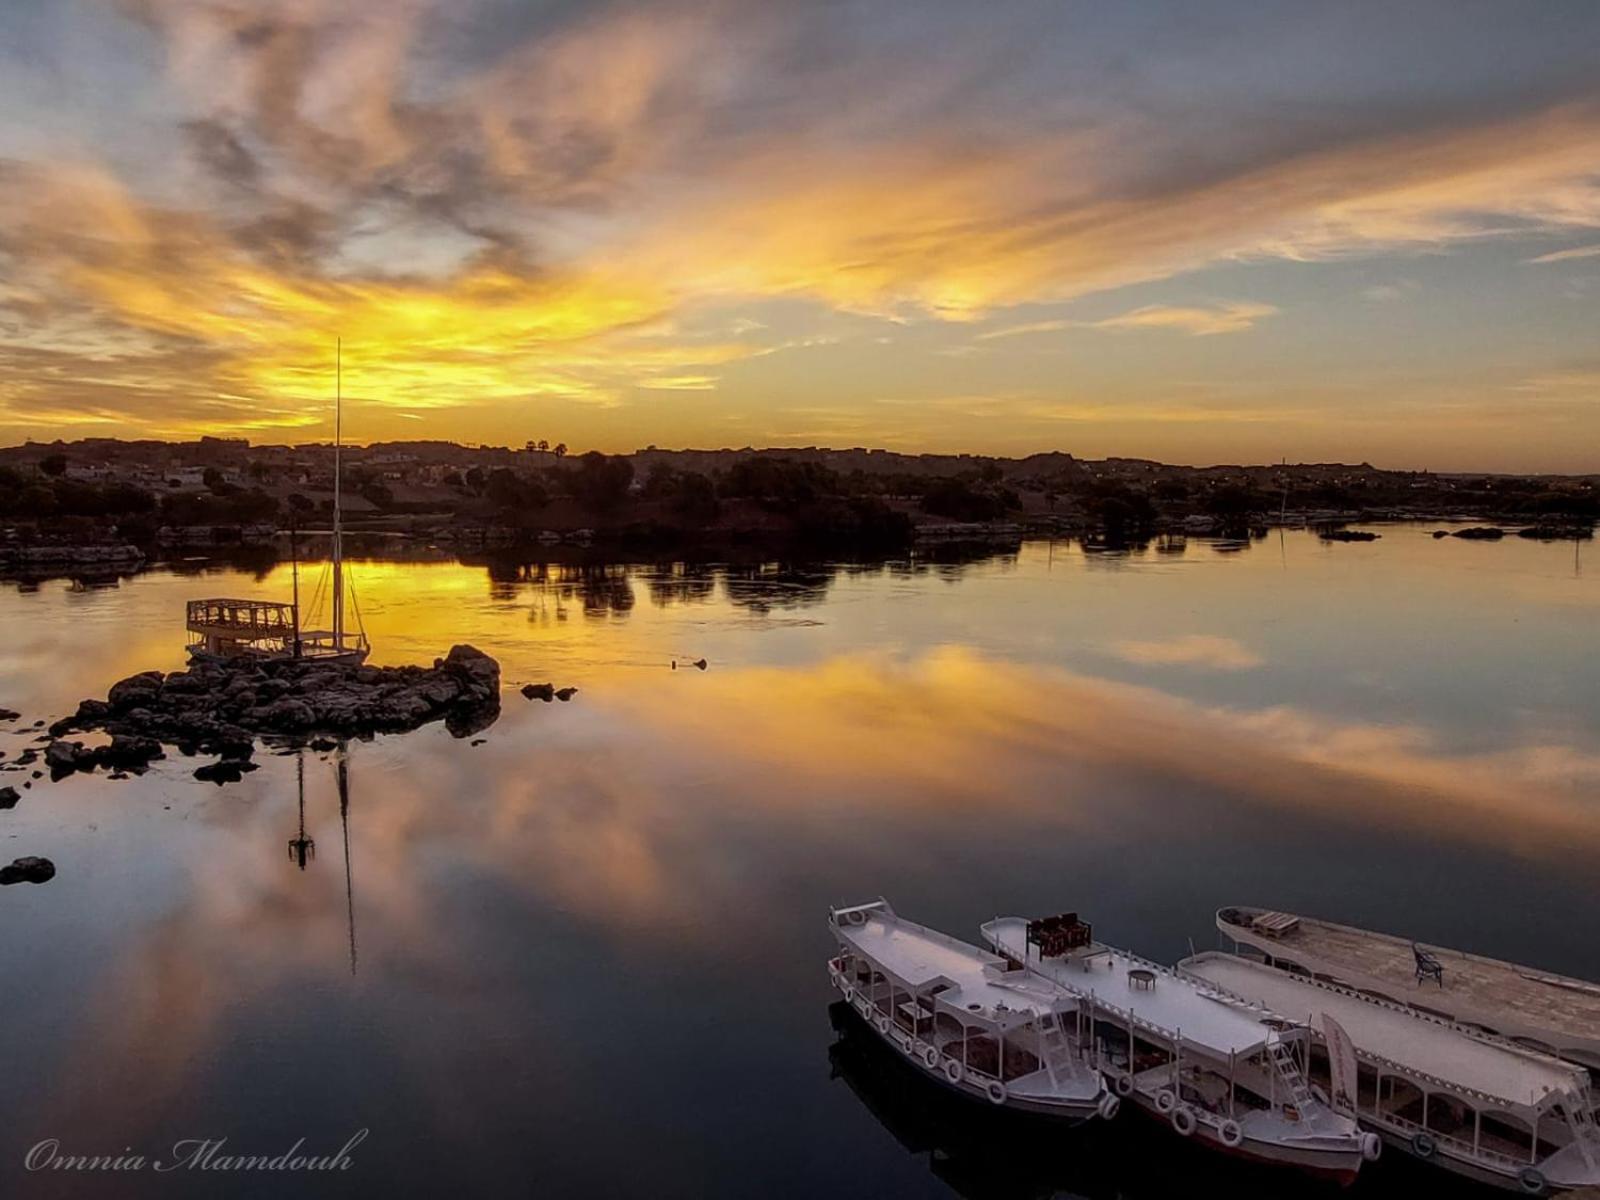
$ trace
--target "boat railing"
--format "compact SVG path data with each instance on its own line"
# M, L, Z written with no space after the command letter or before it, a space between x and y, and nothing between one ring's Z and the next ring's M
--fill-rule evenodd
M1411 1135L1424 1134L1458 1156L1502 1166L1513 1172L1532 1164L1528 1157L1514 1156L1478 1145L1474 1146L1472 1142L1454 1135L1440 1132L1421 1123L1394 1113L1377 1110L1364 1115L1375 1122L1390 1126L1402 1134Z
M875 997L849 980L854 993L851 1001L861 1019L871 1021L874 1013L890 1018L889 1032L900 1034L908 1053L919 1058L925 1049L932 1048L939 1056L940 1066L953 1062L961 1065L963 1075L974 1078L980 1082L1005 1082L999 1074L989 1072L967 1062L934 1043L921 1037L913 1030L906 1029L888 1009L878 1005ZM844 955L828 961L829 972L845 979Z
M1409 1018L1428 1022L1493 1048L1535 1059L1568 1072L1572 1077L1574 1087L1567 1091L1547 1090L1544 1096L1544 1102L1584 1097L1587 1093L1587 1073L1570 1064L1538 1053L1499 1037L1463 1027L1456 1023L1419 1012L1409 1006L1375 997L1353 988L1287 972L1279 972L1301 985L1332 992ZM1500 1107L1542 1109L1544 1104L1528 1105L1447 1079L1356 1046L1358 1056L1394 1074L1412 1078L1433 1085L1434 1090L1446 1091ZM1295 1027L1316 1032L1309 1023L1281 1013L1208 980L1212 986L1257 1011L1273 1015Z

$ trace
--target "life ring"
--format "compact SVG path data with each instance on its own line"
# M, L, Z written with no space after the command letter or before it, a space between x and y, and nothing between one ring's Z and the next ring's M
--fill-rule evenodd
M854 990L851 984L841 978L839 984L843 1001L847 1004L853 1003L854 997Z
M1197 1123L1193 1110L1188 1105L1181 1105L1171 1110L1170 1120L1174 1130L1182 1136L1187 1137L1194 1133Z
M1112 1087L1120 1097L1126 1098L1132 1094L1135 1089L1135 1082L1131 1073L1124 1072L1116 1075L1113 1080Z
M1363 1135L1361 1141L1361 1149L1364 1160L1370 1162L1374 1162L1378 1160L1381 1154L1383 1144L1381 1139L1378 1135L1368 1132Z
M1008 1098L1008 1091L1005 1084L998 1080L990 1080L985 1087L985 1093L990 1102L996 1105L1003 1105Z
M881 1034L888 1035L890 1027L890 1021L887 1015L878 1012L875 1018L875 1025Z
M1411 1138L1411 1148L1419 1158L1427 1159L1432 1157L1436 1149L1436 1142L1432 1135L1425 1132L1418 1132Z
M1172 1113L1177 1108L1178 1098L1176 1093L1170 1090L1164 1090L1156 1094L1154 1102L1158 1111L1164 1115Z
M1544 1194L1546 1189L1546 1179L1536 1168L1529 1166L1522 1169L1518 1175L1518 1181L1524 1193L1536 1196Z
M1224 1146L1231 1148L1236 1148L1243 1142L1242 1128L1236 1120L1228 1119L1223 1122L1219 1129L1219 1139Z
M1103 1094L1097 1106L1097 1112L1102 1119L1109 1121L1115 1118L1120 1108L1121 1098L1114 1093L1108 1092Z
M865 912L858 910L853 910L844 914L845 923L854 926L860 926L865 924L867 919Z
M857 992L854 997L855 1006L857 1010L863 1018L867 1018L871 1011L871 1004L869 999L864 992Z
M938 1068L940 1056L938 1049L930 1044L924 1047L921 1057L924 1063L928 1069L935 1070Z
M951 1058L944 1064L944 1072L948 1080L953 1084L958 1084L964 1079L965 1069L961 1062Z

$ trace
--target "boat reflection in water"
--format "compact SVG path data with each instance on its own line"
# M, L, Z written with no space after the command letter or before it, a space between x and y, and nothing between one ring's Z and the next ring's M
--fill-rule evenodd
M1372 1166L1349 1192L1327 1179L1285 1174L1273 1167L1222 1157L1169 1137L1162 1125L1134 1118L1067 1126L1051 1118L976 1104L938 1085L885 1045L846 1002L836 1000L827 1011L836 1036L828 1050L830 1078L840 1080L909 1154L924 1159L930 1172L944 1185L967 1200L1169 1200L1173 1197L1227 1196L1241 1198L1360 1197L1364 1200L1410 1200L1439 1193L1439 1175L1402 1156Z

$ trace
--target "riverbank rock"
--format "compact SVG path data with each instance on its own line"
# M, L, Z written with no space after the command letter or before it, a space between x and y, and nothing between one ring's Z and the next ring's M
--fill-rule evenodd
M0 707L0 721L14 721L19 719L21 715L18 711Z
M55 876L56 870L54 865L49 859L29 856L14 860L10 865L0 869L0 887L24 882L38 884L47 882Z
M44 754L55 777L104 765L118 771L138 771L163 754L162 744L174 745L185 753L211 753L236 766L222 773L234 775L248 769L257 737L293 742L408 731L442 718L456 737L478 732L499 717L500 671L497 661L471 645L456 645L430 668L355 666L311 659L193 663L185 672L143 672L113 684L104 701L89 699L79 705L76 714L51 726L56 737ZM110 745L92 750L60 736L73 731L101 730L113 735Z
M20 794L13 786L0 787L0 810L7 810L15 807L20 799Z
M239 781L244 774L258 769L258 764L248 761L233 759L222 759L214 763L207 764L195 769L193 776L198 780L214 783L218 786Z
M1338 529L1331 529L1319 531L1319 538L1324 541L1341 542L1369 542L1378 540L1381 535L1371 531Z
M528 700L539 699L549 703L554 699L555 691L554 684L548 683L536 684L530 683L523 686L521 692Z
M1505 531L1499 527L1487 526L1473 526L1451 532L1452 537L1470 540L1499 540L1505 536Z

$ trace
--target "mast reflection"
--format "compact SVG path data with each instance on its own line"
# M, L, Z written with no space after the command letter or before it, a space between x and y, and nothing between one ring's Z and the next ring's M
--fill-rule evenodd
M358 968L358 957L354 901L352 851L350 832L350 778L348 741L340 739L335 750L335 777L343 842L350 972L354 977ZM308 835L306 828L306 810L304 748L296 748L296 767L298 814L298 832L288 843L288 859L303 872L316 855L315 840Z

